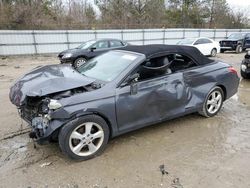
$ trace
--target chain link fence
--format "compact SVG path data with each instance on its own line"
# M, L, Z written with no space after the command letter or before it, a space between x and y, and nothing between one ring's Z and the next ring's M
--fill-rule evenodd
M217 41L225 38L232 33L239 32L250 32L250 29L181 29L137 29L115 30L0 30L0 55L16 55L33 54L56 53L67 49L76 47L85 41L93 39L102 38L115 38L123 40L135 45L158 44L176 44L180 40L185 38L208 37Z

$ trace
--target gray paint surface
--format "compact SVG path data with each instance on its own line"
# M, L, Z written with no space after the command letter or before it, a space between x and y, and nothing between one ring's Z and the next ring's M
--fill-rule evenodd
M220 86L224 88L226 92L226 100L237 92L239 81L238 75L231 73L228 69L230 65L220 62L212 62L207 64L194 67L178 72L170 74L166 74L160 77L137 82L132 84L136 88L136 92L131 95L131 84L121 84L124 79L147 58L141 53L138 58L114 80L110 82L103 83L101 88L76 94L59 100L63 107L50 113L52 118L43 138L40 139L45 139L50 136L53 132L68 122L80 116L87 114L98 114L106 120L110 127L112 137L149 125L201 110L204 101L210 90L216 86ZM47 88L43 88L42 92L35 93L37 97L43 97L47 96L49 92L55 93L75 87L85 86L97 81L82 76L67 65L54 65L35 69L33 72L27 74L13 85L10 92L10 99L13 104L20 106L25 105L25 98L34 96L34 92L29 93L32 83L40 83L41 79L49 84ZM56 86L50 83L50 79L56 77L65 80L69 79L71 83L69 85L62 83ZM195 60L195 55L191 53L190 55ZM191 47L186 47L191 49L197 50ZM134 53L124 51L124 53ZM27 84L27 88L22 87Z

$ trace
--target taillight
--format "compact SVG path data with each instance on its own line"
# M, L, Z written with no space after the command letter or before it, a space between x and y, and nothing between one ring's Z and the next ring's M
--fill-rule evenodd
M237 71L234 67L230 67L228 68L229 72L233 73L237 75Z

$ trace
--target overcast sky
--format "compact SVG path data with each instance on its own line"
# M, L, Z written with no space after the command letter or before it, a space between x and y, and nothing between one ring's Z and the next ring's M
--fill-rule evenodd
M250 6L250 0L227 0L227 1L232 8L237 7L243 8L247 6Z

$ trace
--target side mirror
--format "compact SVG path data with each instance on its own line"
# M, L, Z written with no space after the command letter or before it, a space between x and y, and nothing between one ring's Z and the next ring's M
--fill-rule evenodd
M134 83L138 81L139 75L140 74L136 73L132 75L128 78L127 84L128 83L129 84Z
M91 47L90 50L92 53L95 49L96 51L96 47Z
M137 94L138 90L137 82L139 77L139 74L138 73L134 73L136 74L131 75L128 80L128 84L130 84L130 94L133 95Z

